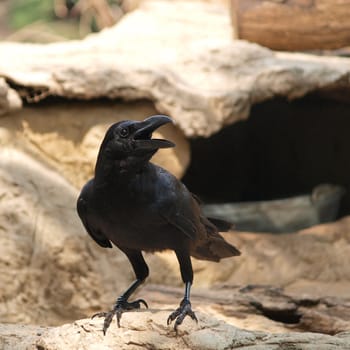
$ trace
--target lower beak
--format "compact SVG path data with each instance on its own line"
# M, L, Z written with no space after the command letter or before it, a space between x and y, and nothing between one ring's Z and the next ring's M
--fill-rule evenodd
M171 118L167 116L163 115L155 115L146 119L138 124L134 137L136 147L149 150L155 150L161 148L170 148L176 145L172 142L167 140L161 139L152 139L151 137L153 132L160 127L165 124L173 122Z

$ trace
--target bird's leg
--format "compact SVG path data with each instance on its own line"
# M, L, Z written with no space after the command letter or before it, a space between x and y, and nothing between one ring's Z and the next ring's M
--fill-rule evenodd
M116 315L118 327L120 327L120 320L123 312L128 311L135 309L139 309L142 303L147 308L149 308L145 300L141 299L132 302L128 302L128 299L132 293L136 290L138 286L142 284L145 281L136 279L130 286L125 293L124 293L119 297L111 310L107 312L100 312L93 315L92 318L97 317L105 317L104 322L103 331L105 335L111 323L114 315Z
M184 297L180 303L180 305L175 311L170 314L167 320L167 324L170 325L171 322L175 320L174 328L177 333L177 328L183 321L186 316L190 316L191 318L197 322L198 322L197 318L195 314L192 310L191 308L190 295L190 290L191 284L190 282L186 282L185 289L185 293Z
M185 290L184 297L180 303L179 307L173 312L168 316L167 323L169 326L171 322L175 320L174 328L177 333L177 327L182 324L183 321L186 316L189 316L198 323L197 317L191 308L190 295L190 289L192 284L193 278L193 273L191 261L189 254L184 253L184 251L175 252L179 261L182 278L185 284Z
M104 321L103 332L105 334L111 323L114 315L116 315L118 327L120 327L120 320L123 312L132 310L140 308L142 303L147 309L148 306L145 300L141 299L132 302L128 302L129 297L133 294L138 287L143 283L148 275L149 271L147 265L144 260L141 252L138 252L122 249L123 251L128 257L134 269L137 278L129 287L116 301L111 311L105 312L101 312L94 315L91 317L105 317Z

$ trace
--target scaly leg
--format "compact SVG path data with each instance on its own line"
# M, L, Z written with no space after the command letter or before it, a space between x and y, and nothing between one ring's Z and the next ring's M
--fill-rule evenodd
M182 324L183 321L186 316L189 316L198 323L197 317L191 308L190 295L190 290L193 280L193 271L191 262L190 255L182 251L176 251L176 253L180 266L181 275L183 280L185 284L185 292L184 297L180 303L180 306L173 312L168 316L167 323L169 326L171 322L175 320L174 329L177 333L177 327Z

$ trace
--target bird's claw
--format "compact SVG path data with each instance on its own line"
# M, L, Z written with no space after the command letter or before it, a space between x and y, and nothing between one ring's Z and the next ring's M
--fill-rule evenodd
M119 297L115 305L114 309L118 308L122 308L123 310L123 311L135 309L139 309L141 306L142 303L147 309L148 307L148 305L145 300L141 299L131 302L128 302L125 298Z
M173 312L170 314L167 320L167 324L170 325L172 321L174 321L175 319L174 329L177 333L177 327L182 324L183 321L186 316L189 316L198 323L198 320L195 314L192 310L190 301L187 299L183 299L180 304L179 308L178 308Z
M135 309L140 309L142 303L148 309L148 305L145 300L141 299L132 302L128 302L125 298L121 297L119 298L118 298L116 303L113 308L113 309L107 312L100 312L93 315L92 318L97 317L104 317L103 333L105 335L112 321L114 315L116 316L117 320L118 327L120 327L120 322L123 312L128 311Z
M99 312L94 314L91 316L91 320L92 319L96 317L105 317L107 316L107 312Z

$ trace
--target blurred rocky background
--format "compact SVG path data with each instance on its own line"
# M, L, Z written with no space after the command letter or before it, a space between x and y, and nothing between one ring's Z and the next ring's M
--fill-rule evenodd
M299 349L350 349L350 204L349 129L350 74L348 17L350 1L238 1L171 1L15 0L0 2L0 234L0 340L0 349L113 349L117 343L120 349L150 348L219 349L223 348L282 349L297 343ZM107 250L100 248L88 237L76 214L75 203L79 189L92 175L99 145L107 127L118 120L143 118L156 113L170 114L176 124L159 130L162 136L176 142L177 148L158 152L154 161L172 172L202 199L204 209L208 214L232 220L236 229L224 236L242 251L242 257L225 260L218 264L194 260L195 280L193 291L193 308L199 311L200 325L184 323L182 337L177 337L165 326L167 311L176 304L183 290L176 259L171 252L146 254L152 276L138 295L149 301L151 311L126 314L124 327L118 330L115 323L106 338L101 335L101 320L77 320L109 307L133 277L129 262L117 249Z

